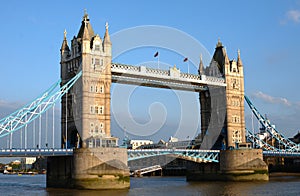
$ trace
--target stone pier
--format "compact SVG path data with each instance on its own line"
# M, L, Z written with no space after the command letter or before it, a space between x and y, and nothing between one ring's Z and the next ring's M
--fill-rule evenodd
M269 179L268 171L268 167L263 160L263 155L261 149L236 149L234 150L225 150L220 152L220 164L210 164L204 165L204 168L200 168L192 170L188 170L187 175L187 181L268 181Z
M127 164L127 149L117 148L83 148L75 150L73 156L49 157L47 161L47 188L66 188L89 189L126 189L130 187L129 170Z

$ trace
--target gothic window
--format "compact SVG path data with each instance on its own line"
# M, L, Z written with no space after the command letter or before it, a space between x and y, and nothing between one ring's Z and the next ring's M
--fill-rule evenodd
M93 148L93 140L89 140L89 148Z
M100 87L100 93L104 93L104 86L102 84Z
M99 109L99 114L104 114L104 106L100 106Z
M94 112L94 107L92 106L90 106L90 113L93 114Z
M101 45L97 44L95 46L95 51L100 51L100 46Z
M233 130L232 133L232 142L235 143L241 143L241 131L237 130Z
M99 58L95 58L95 65L100 65L100 59Z
M231 82L231 86L233 89L237 89L237 91L240 87L239 81L236 79L232 79Z
M98 87L96 85L95 87L95 91L97 94L98 90Z
M240 123L240 117L236 115L233 115L232 118L232 123Z
M90 134L93 134L94 130L94 124L92 123L90 123Z
M93 86L90 86L90 92L91 92L95 91L93 90Z
M98 106L95 106L95 113L98 114Z

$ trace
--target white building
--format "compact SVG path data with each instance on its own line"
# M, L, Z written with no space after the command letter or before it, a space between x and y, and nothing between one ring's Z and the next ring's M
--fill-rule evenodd
M26 157L21 159L22 168L25 169L30 169L32 165L36 160L36 157Z
M135 149L141 146L146 145L153 144L153 141L151 140L129 140L127 143L128 148Z

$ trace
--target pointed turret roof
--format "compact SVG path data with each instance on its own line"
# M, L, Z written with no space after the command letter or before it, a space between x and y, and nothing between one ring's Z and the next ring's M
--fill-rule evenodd
M64 32L64 39L61 47L61 51L66 50L66 51L70 51L66 37L67 32L66 31L65 29Z
M223 74L224 74L224 65L229 63L229 60L227 55L226 50L223 46L221 41L219 40L221 39L218 39L218 43L217 43L213 57L213 60L216 62L220 72Z
M108 44L106 43L111 44L110 37L108 30L109 26L107 22L106 23L105 27L106 29L104 37L104 43L106 44Z
M78 33L77 38L89 39L93 37L94 36L94 32L92 27L89 21L90 21L88 15L85 10L85 12L80 29Z
M241 65L242 67L243 65L240 55L240 51L238 48L238 53L237 64L240 68Z
M203 75L204 73L204 67L202 59L202 55L201 53L200 58L199 68L198 71L199 75Z

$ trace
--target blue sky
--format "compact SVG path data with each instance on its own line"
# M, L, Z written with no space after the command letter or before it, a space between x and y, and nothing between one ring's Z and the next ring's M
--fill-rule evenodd
M125 29L143 25L154 25L170 27L186 33L200 43L212 54L219 37L226 48L230 59L237 58L237 49L240 49L245 73L245 92L264 115L266 113L273 123L287 136L294 136L300 127L299 120L300 116L299 69L300 63L299 52L300 38L300 0L282 1L278 0L272 1L191 1L158 0L146 1L76 1L72 0L60 1L56 0L48 1L21 1L11 0L2 2L0 41L0 65L1 71L0 84L0 113L1 117L33 99L59 79L59 50L62 42L64 29L68 32L67 36L69 43L73 36L77 35L85 8L89 14L94 31L103 37L105 28L105 21L109 22L109 29L111 36ZM162 124L161 132L164 137L177 134L183 138L190 136L186 131L177 132L181 109L178 105L182 104L176 93L159 90L137 88L131 97L130 110L133 119L142 125L147 123L158 114L166 115L166 121ZM183 71L187 71L187 65L182 62L183 56L175 52L160 48L149 47L134 49L115 58L117 62L136 65L145 62L155 62L153 55L155 51L160 50L160 61L168 66L176 65ZM185 93L189 104L188 108L198 108L197 94ZM190 114L185 110L187 116L180 130L195 129L190 127L192 118L195 114ZM113 134L122 135L120 126L113 125ZM246 109L247 127L252 128L250 121L251 114ZM150 131L148 137L154 140L162 136ZM191 65L191 72L196 74L196 65Z

